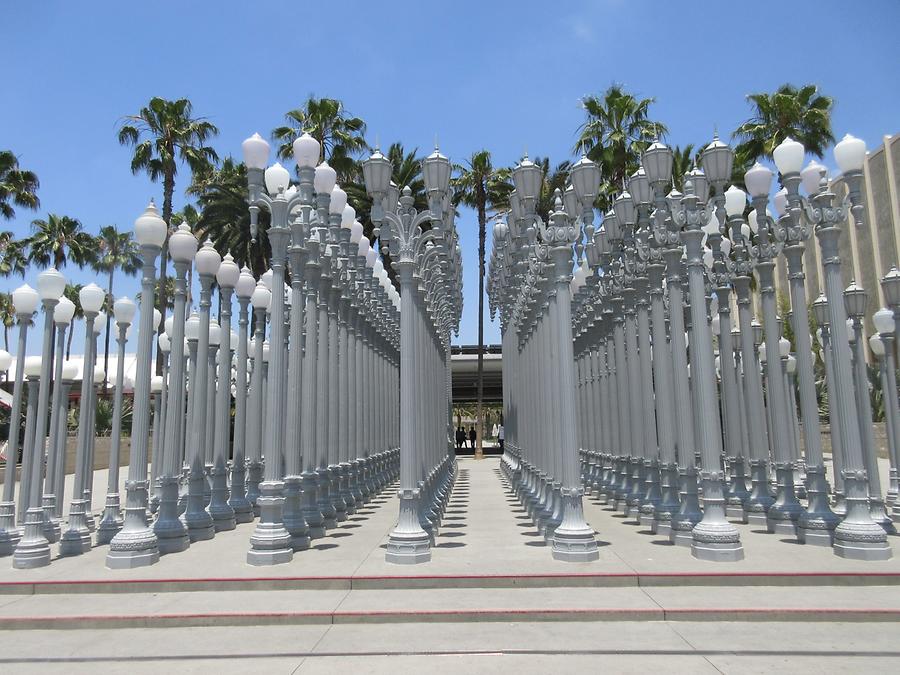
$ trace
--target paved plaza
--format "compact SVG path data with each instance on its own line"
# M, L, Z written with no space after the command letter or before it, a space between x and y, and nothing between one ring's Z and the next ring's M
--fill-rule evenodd
M84 672L97 669L145 672L178 664L179 672L332 672L404 672L425 664L434 672L542 672L551 667L605 667L620 672L645 672L655 664L672 672L759 672L789 664L792 672L817 672L837 668L890 672L899 662L896 641L900 602L900 561L862 562L837 558L826 548L799 545L739 524L747 554L744 560L727 566L696 560L686 548L673 546L586 498L586 518L598 534L600 560L570 564L556 562L504 484L497 459L460 459L458 475L429 564L400 566L386 564L383 554L397 515L393 486L287 564L261 570L246 564L243 554L253 524L241 525L148 568L111 571L103 566L105 547L34 570L0 569L0 628L7 638L0 659L18 672ZM415 641L403 627L415 623ZM170 645L160 659L159 643Z

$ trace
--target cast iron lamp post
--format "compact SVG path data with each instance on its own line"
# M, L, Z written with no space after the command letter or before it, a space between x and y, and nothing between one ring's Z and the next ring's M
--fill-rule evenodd
M22 485L27 484L27 497L24 533L13 552L13 568L27 569L45 566L50 563L50 546L43 530L44 512L42 506L41 479L44 466L44 451L46 444L47 421L49 410L51 378L53 359L54 310L65 288L66 278L54 268L50 268L39 274L37 284L44 311L44 328L40 366L38 399L34 429L34 436L30 439L26 438L26 444L30 443L30 456L23 457L22 468ZM57 353L56 358L62 360L62 353Z
M108 544L122 526L123 522L120 508L119 481L122 406L124 379L124 357L127 331L133 320L137 310L136 304L127 297L123 297L116 300L113 307L117 330L117 357L111 434L110 439L110 454L106 500L104 514L97 528L97 544Z
M215 410L215 421L211 498L209 509L216 531L234 530L236 524L235 513L228 501L228 474L226 466L228 451L231 446L230 430L231 386L231 313L232 295L240 276L240 270L230 253L226 253L216 273L221 303L220 320L220 337Z
M183 419L185 414L185 401L187 373L185 369L186 343L188 344L186 308L186 276L197 251L198 241L183 222L169 238L168 249L173 261L175 270L175 289L172 320L169 377L166 393L167 397L165 427L160 451L162 468L158 473L160 503L154 527L161 554L183 551L189 547L190 541L186 524L179 517L179 482L182 472L184 449ZM196 383L192 373L190 384L192 391ZM196 341L192 341L191 351L196 348ZM189 423L188 428L192 433L193 425Z
M811 201L806 215L815 226L823 263L829 319L835 398L830 400L832 415L837 415L844 465L842 471L847 509L846 515L834 531L834 553L841 557L868 560L884 560L893 556L883 528L872 520L868 504L867 477L858 420L858 409L853 395L854 387L851 356L842 291L840 261L838 246L841 225L850 213L858 223L862 218L860 185L865 154L865 143L848 135L833 150L848 187L848 201L835 206L835 196L823 182Z
M234 289L239 304L235 378L235 401L233 455L231 470L231 488L228 502L234 512L236 523L244 523L253 521L253 508L246 494L246 468L248 393L247 373L248 353L248 306L256 287L256 282L246 265L240 272Z
M895 322L893 310L887 308L883 308L874 314L873 321L878 332L878 342L881 346L881 367L882 387L884 394L885 421L887 430L890 466L889 485L886 501L894 506L893 512L896 516L898 501L898 478L897 469L900 462L898 443L900 431L900 407L898 407L898 399L896 377L896 357ZM873 353L877 349L873 345Z
M64 362L66 330L72 321L76 308L74 303L62 295L54 309L53 317L56 327L56 348L54 353L58 356L54 364L54 382L47 455L48 459L42 504L44 510L43 525L44 536L52 543L57 542L61 534L61 526L58 510L63 498L60 476L64 476L65 452L65 431L60 432L61 425L66 423L66 412L68 400L64 396L64 391L67 387L63 383L63 379L73 379L74 375L67 378L71 373L72 365L64 369Z
M140 246L143 268L134 396L129 472L126 484L126 504L123 528L111 539L106 561L107 566L114 569L131 568L153 564L159 560L158 540L153 530L148 527L146 518L148 502L147 468L150 418L150 387L152 352L155 328L159 325L159 320L154 323L153 309L155 273L155 261L166 241L168 227L158 213L152 201L143 214L135 222L135 239Z
M72 498L69 511L68 528L60 537L60 556L80 555L91 548L91 535L87 521L87 507L85 497L86 474L89 449L94 430L90 420L90 403L93 384L92 380L94 351L97 346L92 338L95 320L105 298L105 292L95 284L88 284L79 291L79 300L85 320L85 349L81 377L81 395L79 401L79 421L76 445L76 459Z

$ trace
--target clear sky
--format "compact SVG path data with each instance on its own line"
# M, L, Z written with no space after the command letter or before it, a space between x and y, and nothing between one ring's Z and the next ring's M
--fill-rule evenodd
M244 1L48 2L4 2L0 8L0 41L5 67L0 96L0 148L11 148L41 179L39 212L19 211L15 220L0 226L26 236L32 219L52 212L77 217L93 234L106 223L129 229L151 196L161 203L161 186L129 171L130 150L117 145L116 128L121 116L137 112L152 96L191 98L196 114L210 118L222 132L213 143L220 155L240 155L240 141L256 130L265 136L310 95L342 98L350 112L367 120L369 139L429 151L436 134L443 152L456 162L482 147L491 150L496 164L513 164L524 152L549 157L554 164L570 157L576 129L583 119L578 99L619 82L640 96L656 98L650 115L668 125L670 144L708 143L716 126L725 136L750 114L746 94L773 90L783 83L815 83L836 100L832 122L837 138L850 131L875 148L883 135L900 132L900 40L900 0L773 2L677 2L621 0L513 1L490 0L290 2ZM465 309L458 343L477 342L477 223L472 212L463 212L457 220L464 258ZM116 291L133 296L138 281L121 278ZM62 271L74 281L86 282L92 275L70 268ZM179 176L176 207L183 205L187 175ZM487 326L486 342L499 342L499 327ZM22 282L11 277L0 281L6 291ZM76 334L73 350L81 350L82 336ZM30 352L39 352L38 340L30 340ZM34 286L36 270L25 277Z

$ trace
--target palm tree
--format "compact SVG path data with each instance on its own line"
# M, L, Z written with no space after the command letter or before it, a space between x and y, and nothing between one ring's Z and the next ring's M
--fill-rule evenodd
M169 223L173 213L173 199L179 162L185 163L194 174L208 171L210 164L219 159L213 148L206 145L207 141L218 134L218 128L205 118L194 118L191 101L185 98L172 101L154 96L137 114L125 117L119 127L118 140L120 144L134 147L131 163L132 173L146 172L154 183L162 179L163 189L162 219ZM165 243L160 256L159 289L165 289L168 252ZM160 311L164 317L167 308L165 293L159 292L158 297ZM157 354L157 371L161 372L163 357L160 349Z
M454 205L463 204L476 210L479 227L479 273L477 399L476 406L477 427L476 456L482 458L483 386L484 319L484 288L486 227L488 212L507 207L512 186L509 182L509 170L505 168L493 168L490 152L486 150L475 152L464 164L455 166L458 175L451 181L454 188Z
M29 253L29 262L45 267L51 265L61 270L70 260L79 266L89 264L94 260L96 251L93 237L84 231L80 221L72 217L49 214L46 219L36 219L32 221L33 235L28 239Z
M252 245L250 235L250 215L247 206L247 177L246 166L227 156L219 167L195 180L187 192L197 198L199 209L195 222L191 223L192 214L185 212L185 221L191 224L196 235L202 240L209 238L220 252L230 251L239 266L247 265L257 278L267 269L272 251L267 236L270 215L264 210L260 211L257 242Z
M0 150L0 215L8 221L14 217L15 211L11 203L17 206L34 210L38 208L40 203L35 191L39 188L39 180L34 172L21 169L18 163L18 159L10 150Z
M538 214L546 221L549 215L554 210L554 194L557 189L564 192L568 180L571 163L567 161L562 162L551 170L549 158L536 157L534 161L541 169L543 178L540 192L535 209Z
M0 233L0 276L5 277L15 274L23 277L27 268L28 262L28 258L26 254L27 240L16 240L13 232L9 231L4 231Z
M9 329L15 325L16 317L11 293L0 292L0 322L3 325L5 350L9 351Z
M293 153L292 142L306 131L320 143L320 162L326 159L337 172L339 181L348 181L357 175L358 167L355 158L358 153L368 147L364 137L367 125L361 118L353 117L346 109L342 101L335 99L310 96L301 107L290 111L284 116L287 124L273 130L272 138L280 143L278 149L278 157L282 159L290 159Z
M662 123L653 121L649 118L649 107L654 102L653 98L639 99L626 91L622 85L614 84L601 96L587 96L581 99L587 118L578 129L578 137L575 152L586 152L588 157L600 165L603 182L596 205L604 211L612 205L611 196L621 190L626 179L638 168L641 152L656 138L665 134L668 130Z
M141 260L136 243L131 232L120 232L114 224L102 227L95 240L97 253L96 257L90 265L95 272L108 274L107 293L107 302L111 307L114 301L113 288L114 274L117 269L130 276L134 276L141 268ZM108 312L106 316L106 325L104 363L104 374L108 374L110 337L111 333L112 313Z
M689 144L682 148L676 145L673 150L672 182L676 190L683 191L684 175L690 171L697 164L697 158L693 153L694 148L693 144Z
M746 96L753 108L753 116L741 124L731 136L740 141L735 150L735 165L743 171L760 158L772 158L775 147L789 137L803 144L807 152L821 159L827 147L835 142L831 126L831 114L834 102L831 97L820 94L817 87L811 83L799 88L785 83L772 94L758 93Z
M74 329L75 321L84 318L84 314L80 304L80 300L79 293L83 286L82 284L73 284L67 283L64 290L64 296L75 305L75 311L72 320L69 325L66 347L66 359L68 360L70 357L72 338L74 334Z

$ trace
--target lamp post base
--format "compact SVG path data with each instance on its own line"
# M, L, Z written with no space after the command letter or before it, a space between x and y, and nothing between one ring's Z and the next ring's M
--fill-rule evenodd
M427 532L423 531L416 533L400 533L395 530L390 535L385 556L385 561L394 564L404 564L404 565L425 563L431 561L431 541Z
M24 534L15 549L13 556L13 567L17 569L32 569L49 565L51 556L49 542L42 532L43 512L42 506L34 508L29 508L26 512Z
M250 540L251 548L247 554L247 563L254 566L266 566L286 563L291 561L293 557L293 550L291 546L291 535L283 525L283 508L284 498L282 494L284 484L280 481L266 481L260 484L261 494L257 501L260 508L260 518Z

